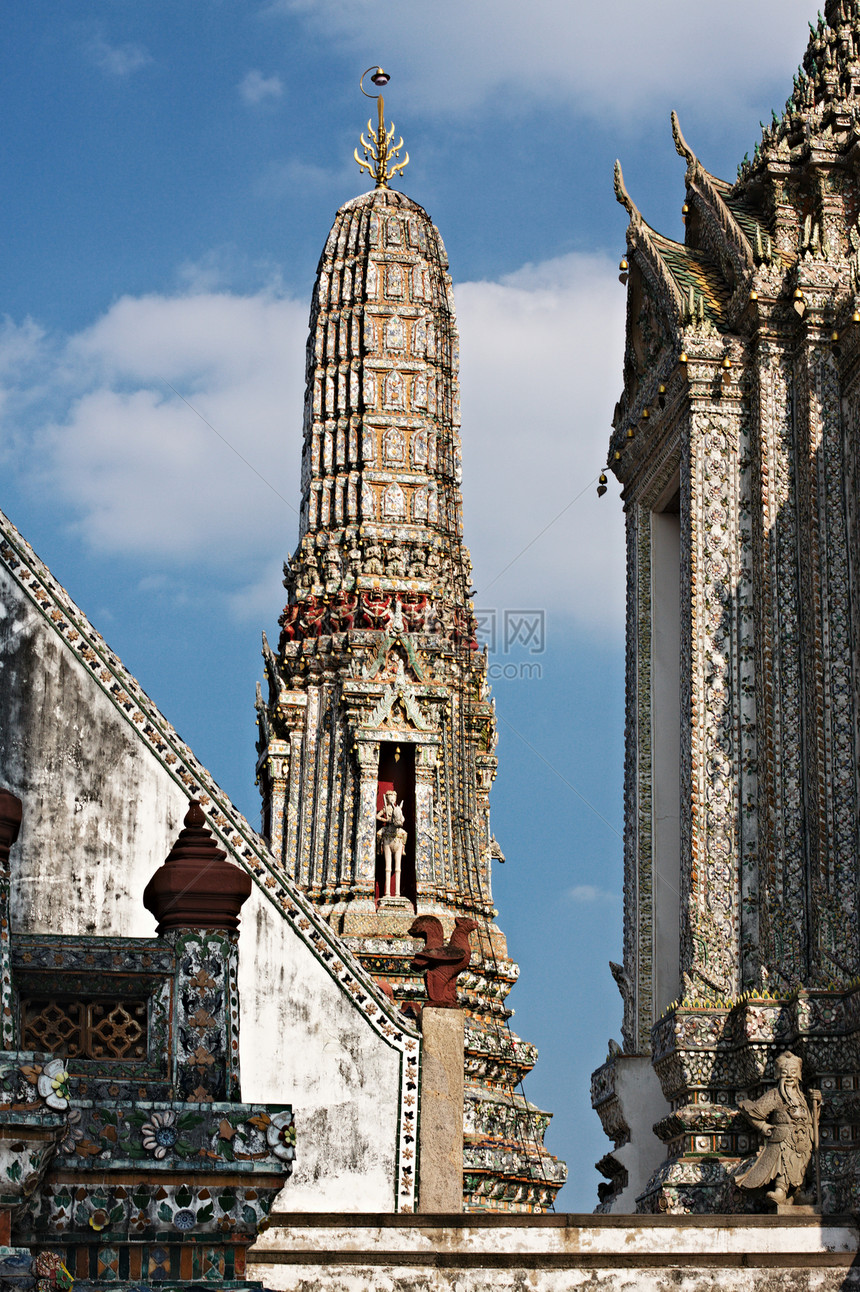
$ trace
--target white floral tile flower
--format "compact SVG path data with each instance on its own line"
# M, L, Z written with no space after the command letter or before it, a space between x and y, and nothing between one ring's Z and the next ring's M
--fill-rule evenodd
M176 1128L176 1113L171 1111L153 1112L150 1122L144 1123L141 1129L143 1147L157 1159L163 1159L176 1143L178 1136L178 1132Z
M61 1111L68 1108L70 1093L68 1085L69 1075L63 1059L55 1059L44 1065L37 1079L37 1090L49 1108Z
M272 1149L275 1156L283 1160L292 1161L295 1157L295 1142L296 1138L292 1112L285 1111L276 1114L271 1118L266 1130L267 1145Z

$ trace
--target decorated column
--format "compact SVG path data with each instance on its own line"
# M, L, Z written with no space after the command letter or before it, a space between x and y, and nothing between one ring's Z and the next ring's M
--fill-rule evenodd
M199 803L191 802L184 827L163 866L155 874L144 892L144 903L158 921L158 933L175 948L177 966L172 1030L173 1080L176 1097L190 1102L240 1100L238 1020L238 938L239 910L252 891L249 874L226 862L226 851L219 849L205 823L205 816Z
M769 1165L745 1160L757 1144L740 1109L793 1105L804 1125L819 1114L823 1208L854 1211L860 1198L856 1080L860 813L857 774L860 716L857 446L860 429L860 194L856 166L856 95L860 82L860 7L852 0L826 0L783 115L774 118L732 184L710 175L689 146L673 113L675 146L686 162L685 242L668 239L647 225L616 170L616 193L631 217L621 275L629 293L623 393L617 408L608 466L622 482L628 529L627 763L625 797L625 963L611 967L626 1002L623 1041L594 1075L593 1098L616 1147L602 1164L610 1180L601 1197L605 1209L681 1212L767 1210L807 1195L801 1179L763 1191ZM669 690L658 688L673 669L682 709L671 730L665 720ZM659 560L659 536L673 529L679 534L675 561ZM680 629L672 636L663 584L680 602ZM680 837L667 846L665 806L679 811ZM792 1049L790 1094L773 1093L785 1080L781 1050ZM667 931L680 912L680 942L674 957ZM641 1094L657 1076L660 1099ZM662 989L674 973L674 994Z
M15 1046L15 1028L12 993L10 945L10 851L18 836L22 819L22 801L6 789L0 789L0 1050L12 1050Z

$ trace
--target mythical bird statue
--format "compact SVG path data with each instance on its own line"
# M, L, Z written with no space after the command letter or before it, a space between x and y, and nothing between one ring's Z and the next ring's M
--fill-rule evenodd
M416 954L411 963L411 968L424 973L428 1004L435 1007L457 1008L456 979L468 966L471 958L470 935L478 926L476 921L458 916L450 941L445 943L442 923L435 915L419 916L411 925L409 931L411 936L424 938L425 948Z

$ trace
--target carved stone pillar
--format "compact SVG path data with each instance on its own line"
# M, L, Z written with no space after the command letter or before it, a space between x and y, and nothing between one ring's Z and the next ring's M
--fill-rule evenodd
M272 739L267 747L266 770L268 778L270 803L270 849L279 860L283 857L284 832L283 828L286 793L290 766L290 745L284 740Z
M740 726L739 697L736 681L740 642L739 583L738 452L739 418L704 401L693 403L689 447L689 573L690 599L687 625L693 663L690 679L690 855L685 877L688 888L682 943L682 964L691 990L727 995L739 992L739 920L738 907L741 800L741 770L737 734Z
M290 734L289 776L288 783L288 798L286 802L286 823L283 835L283 856L285 868L296 878L297 874L298 861L297 852L300 815L303 738L301 730L293 729Z
M801 589L805 751L808 878L808 906L810 917L809 978L821 986L848 974L856 974L860 957L857 932L857 826L854 687L850 617L847 612L849 580L849 549L845 486L846 470L839 375L827 329L809 324L803 350L795 365L796 413L799 435L799 514L801 537Z
M240 1102L238 982L238 933L233 931L195 928L169 930L164 936L176 949L176 968L173 1023L173 1056L172 1073L175 1098L188 1102Z
M416 748L415 785L415 815L416 819L415 858L417 889L419 893L427 892L436 882L433 863L434 847L434 789L436 777L436 746L429 744L418 744Z
M481 898L487 904L492 903L492 881L490 815L489 795L497 768L497 760L494 756L478 752L476 756L476 795L479 868L479 886Z
M12 1002L10 947L10 872L9 857L11 848L17 839L22 818L22 801L8 791L0 789L0 1049L10 1050L15 1048L15 1029Z
M158 934L174 945L177 957L171 1044L175 1098L193 1102L239 1102L238 928L240 908L253 889L250 875L225 861L226 853L216 846L198 802L192 800L181 833L162 867L155 873L144 891L143 902L158 920Z
M761 829L759 962L764 966L780 963L780 972L790 983L804 980L808 951L803 745L797 734L803 730L800 586L798 579L798 524L796 459L792 403L792 374L788 339L763 337L758 343L755 368L756 418L759 428L757 504L752 508L759 565L756 572L758 655L760 661L756 681L759 742L759 815ZM766 986L766 975L753 985Z
M374 891L376 856L376 812L379 752L379 743L358 737L356 750L359 772L359 785L358 789L359 809L356 824L356 870L353 887L355 891L372 896Z
M320 738L321 688L309 685L307 693L307 704L304 728L304 744L302 764L297 777L295 771L291 777L290 796L293 797L293 781L307 778L308 784L299 786L296 800L297 812L297 834L293 870L294 879L306 889L311 881L311 864L316 814L316 778L317 754Z

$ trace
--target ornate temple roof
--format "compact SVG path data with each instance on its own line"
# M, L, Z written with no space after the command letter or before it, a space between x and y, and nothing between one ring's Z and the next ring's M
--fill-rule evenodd
M762 141L754 147L753 159L745 158L738 171L739 186L761 174L767 163L778 156L784 161L797 160L813 151L816 144L827 146L828 139L814 139L820 133L857 125L860 87L860 3L856 0L826 0L824 15L819 12L817 25L810 24L810 36L807 48L782 114L772 113L772 122L763 127ZM836 143L831 134L830 144Z
M629 433L667 382L681 355L704 346L721 347L755 329L763 311L779 301L803 315L804 283L815 293L825 292L836 331L854 313L853 295L860 284L860 233L857 228L858 201L853 175L860 134L860 0L830 0L811 31L807 50L782 115L774 113L752 155L743 160L734 185L708 172L684 137L676 113L671 114L675 149L686 162L683 243L651 229L625 187L620 165L616 164L615 190L630 217L627 235L628 259L621 266L630 276L624 394L617 410L610 465L630 458Z

